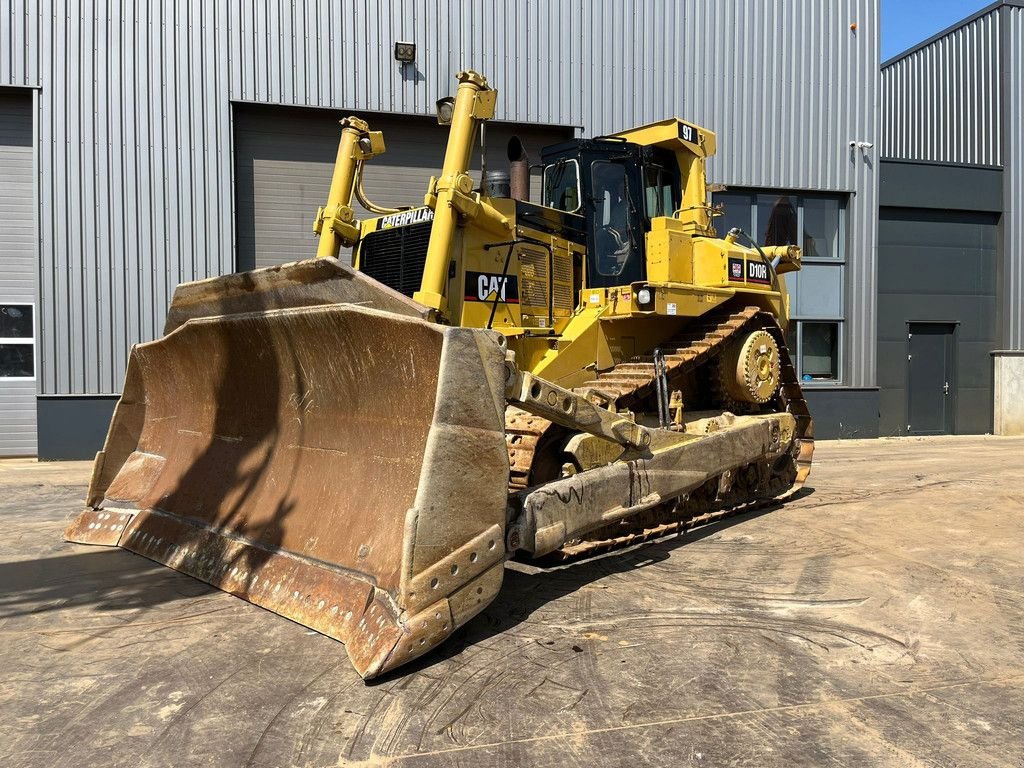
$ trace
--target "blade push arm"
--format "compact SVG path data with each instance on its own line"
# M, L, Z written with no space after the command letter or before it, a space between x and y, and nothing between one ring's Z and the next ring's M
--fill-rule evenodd
M420 289L414 295L414 300L441 313L447 309L445 291L456 230L460 223L469 220L501 237L507 237L513 226L510 220L473 191L473 182L468 173L474 140L480 125L494 115L497 92L490 88L484 76L471 70L457 74L459 83L450 122L451 126L441 177L431 180L430 188L425 198L425 204L434 209L434 217Z
M357 178L363 162L385 151L382 133L370 131L367 122L351 116L340 121L342 131L328 198L326 206L319 208L313 227L314 232L319 235L317 258L337 257L342 246L353 246L359 239L359 231L351 205Z

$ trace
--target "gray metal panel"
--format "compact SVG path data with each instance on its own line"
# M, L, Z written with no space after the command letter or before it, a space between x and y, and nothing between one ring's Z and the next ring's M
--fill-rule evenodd
M814 430L816 439L853 439L876 438L879 434L879 390L875 388L854 389L845 387L820 387L805 389L805 396L811 413L814 419Z
M227 97L227 11L220 4L140 3L125 7L102 4L73 7L43 1L38 6L45 20L36 41L43 63L40 110L42 393L111 393L120 391L130 345L160 335L172 290L177 282L222 273L232 267L230 112Z
M1003 171L999 168L985 168L910 161L883 160L880 166L879 206L967 210L998 212L1003 211Z
M956 322L956 430L961 433L985 433L992 429L992 367L989 353L998 346L997 300L999 259L998 244L998 216L991 213L902 208L882 208L879 229L878 382L881 392L881 432L888 435L906 433L908 322Z
M236 228L239 270L267 266L310 257L317 247L311 225L316 209L326 201L340 132L338 121L340 113L324 110L237 105L235 110ZM448 129L438 125L434 119L363 114L373 130L384 131L387 152L366 165L364 188L372 203L393 207L422 205L430 176L439 175ZM506 143L513 134L518 135L535 162L542 147L571 138L571 130L489 123L487 131L488 168L507 168ZM372 215L356 203L356 213L359 218ZM471 167L479 170L479 151L475 152ZM539 177L535 175L532 194L539 195Z
M231 100L327 107L340 111L430 114L435 99L452 91L452 73L463 66L481 69L501 91L499 119L579 126L590 136L678 113L718 132L722 153L710 164L712 180L738 186L849 191L848 306L858 309L847 318L847 381L870 385L874 382L875 164L872 152L849 151L850 139L878 144L876 113L878 75L877 0L792 0L768 4L760 0L620 1L457 0L376 0L191 4L183 2L67 5L50 0L12 0L0 13L0 83L40 84L39 134L41 202L42 388L43 393L109 393L120 389L129 344L157 336L175 282L229 271L233 266L233 233ZM395 40L412 40L418 44L417 65L403 67L391 58Z
M36 452L36 415L35 411L36 393L36 384L34 380L0 381L0 457L19 456L34 456Z
M794 319L815 319L819 320L832 319L840 320L844 319L843 304L843 265L805 262L800 272L788 274L786 279L791 299L791 314Z
M32 98L30 93L14 94L0 92L0 304L19 304L36 305L36 236L34 199ZM36 384L34 379L0 379L0 456L34 455L36 450L35 396ZM36 371L40 368L37 348L35 359Z
M1024 8L1005 6L1002 10L1004 35L1003 82L1005 101L1003 116L1004 154L1005 165L1004 176L1003 267L1002 281L1004 288L1001 311L1004 323L1002 346L1006 349L1024 349Z
M40 48L38 44L41 19L39 3L34 0L8 0L0 5L0 86L38 86L40 82Z
M98 450L102 448L117 400L117 396L44 396L38 398L35 410L38 420L38 459L46 461L93 459Z
M1001 14L997 7L882 67L880 101L882 118L881 155L888 158L982 165L1002 164L1000 114L1001 92L999 70L1001 42L1000 33Z

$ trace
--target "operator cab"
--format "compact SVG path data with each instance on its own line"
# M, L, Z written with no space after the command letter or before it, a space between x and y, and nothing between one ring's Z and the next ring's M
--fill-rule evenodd
M680 206L681 195L678 163L672 152L658 147L643 146L616 138L577 139L549 147L542 151L543 173L543 205L583 216L586 223L587 267L586 288L598 288L622 286L647 279L643 237L650 228L650 219L660 216L671 216Z

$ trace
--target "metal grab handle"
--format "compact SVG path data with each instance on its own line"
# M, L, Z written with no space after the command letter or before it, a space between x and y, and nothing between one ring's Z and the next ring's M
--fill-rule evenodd
M671 420L669 394L666 365L663 352L660 348L655 348L653 355L653 361L655 372L658 405L659 425L663 429L668 427Z

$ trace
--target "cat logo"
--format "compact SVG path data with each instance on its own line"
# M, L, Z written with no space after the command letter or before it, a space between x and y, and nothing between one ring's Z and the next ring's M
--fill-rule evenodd
M466 301L494 302L512 304L519 304L517 277L498 274L467 271L464 297Z

